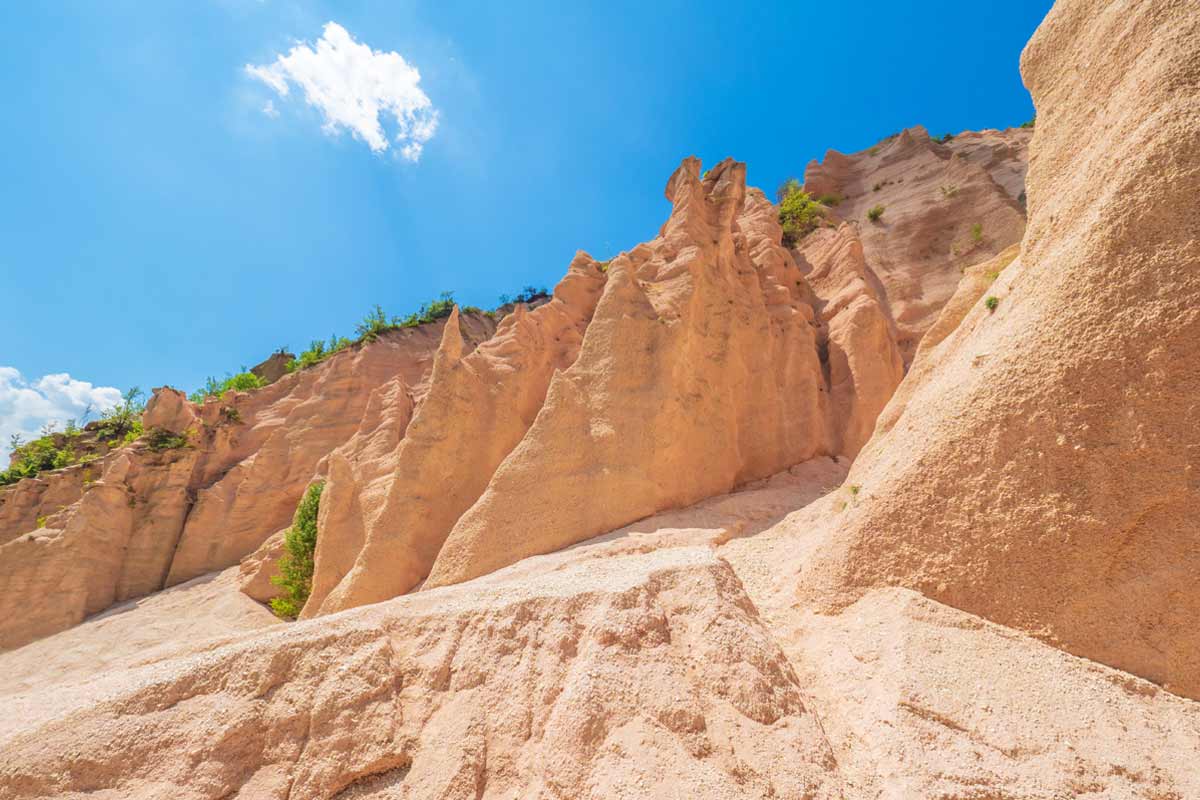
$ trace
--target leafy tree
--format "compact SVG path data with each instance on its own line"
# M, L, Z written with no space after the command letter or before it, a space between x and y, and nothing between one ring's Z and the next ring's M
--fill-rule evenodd
M776 193L776 197L777 203L782 204L787 197L797 192L802 190L802 184L796 177L789 177L778 186Z
M145 408L145 404L141 399L144 394L139 387L134 386L125 392L120 402L111 409L103 413L98 430L99 438L106 440L114 440L123 439L135 429L135 424L140 427L140 417Z
M796 189L781 200L778 217L783 230L783 244L787 247L794 247L802 239L821 225L825 218L825 207L813 200L803 189Z
M311 591L317 530L317 521L320 499L324 486L324 481L316 481L308 487L296 510L292 525L285 534L284 545L285 553L278 563L279 573L271 578L271 582L283 590L283 594L271 600L271 608L279 617L294 618L298 616L307 600Z

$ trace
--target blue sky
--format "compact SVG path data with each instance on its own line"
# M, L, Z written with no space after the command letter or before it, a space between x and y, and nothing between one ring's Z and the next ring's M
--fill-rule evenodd
M487 307L526 284L553 285L578 248L603 259L654 235L668 210L662 187L681 158L693 153L709 164L728 155L747 162L750 182L769 189L830 148L853 152L913 123L939 132L1018 125L1033 113L1018 71L1019 52L1050 6L1049 0L818 3L606 2L597 4L277 0L64 0L10 5L5 14L10 34L0 54L0 178L0 269L5 301L0 323L0 433L29 429L92 398L112 398L97 387L176 385L187 390L261 359L277 347L348 332L373 303L400 314L449 289L463 302Z

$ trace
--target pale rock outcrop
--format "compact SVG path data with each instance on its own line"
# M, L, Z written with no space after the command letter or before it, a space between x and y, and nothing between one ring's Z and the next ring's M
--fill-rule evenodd
M436 560L426 585L436 586L470 579L531 555L557 549L666 508L686 505L832 450L828 401L815 341L814 318L800 272L779 244L780 231L769 202L760 192L746 192L744 165L727 159L700 178L698 159L688 158L670 179L666 192L674 207L658 238L610 261L605 288L574 365L553 377L544 406L526 435L498 468L480 499L459 519Z
M541 408L553 375L573 364L606 279L596 262L580 252L549 302L529 312L521 304L502 320L494 336L468 354L464 350L457 308L448 321L432 372L429 390L393 454L381 449L386 467L369 458L358 468L351 464L365 460L348 452L330 472L329 499L322 501L313 589L304 617L384 600L409 591L425 578L456 521L480 496L497 467L523 437Z
M38 528L38 520L44 520L47 526L58 527L57 516L79 500L85 487L101 474L108 461L106 459L39 474L0 490L0 545Z
M194 404L190 402L184 392L165 386L154 389L153 394L142 416L143 427L147 430L158 429L178 434L184 433L195 428L200 422L200 417Z
M867 264L857 229L851 223L842 223L836 229L820 228L804 238L795 251L798 264L812 290L818 321L818 344L825 352L835 433L838 441L837 452L853 458L872 434L876 418L904 377L904 363L898 347L896 328L882 299L883 289L877 277Z
M279 561L285 553L285 535L289 529L285 528L273 534L251 554L242 559L237 568L237 578L240 591L256 601L264 604L281 594L281 590L273 584L271 579L279 573Z
M443 322L381 336L377 342L338 354L315 369L306 370L251 394L256 406L242 413L246 439L242 446L251 452L215 482L198 492L194 510L189 514L167 581L168 586L232 564L255 550L269 535L290 523L298 501L315 474L323 472L326 456L357 433L373 389L399 377L410 388L423 380ZM474 343L494 332L489 318L472 316L467 328Z
M70 626L118 601L160 589L177 539L170 534L179 530L188 507L188 487L196 458L193 450L169 450L157 454L142 443L125 447L110 460L101 478L85 487L81 499L54 519L55 527L48 526L17 537L0 548L0 650L12 648ZM34 597L53 597L53 602L30 603Z
M759 620L730 568L705 550L691 547L611 559L406 597L334 617L267 631L198 654L110 673L85 685L63 686L38 706L33 720L14 730L0 729L0 791L8 798L114 796L129 798L315 797L400 798L670 798L685 794L713 798L840 798L845 795L831 751L791 669ZM25 708L26 696L16 694L5 701Z
M1194 4L1147 0L1112 3L1059 0L1026 49L1021 66L1039 111L1028 179L1030 221L1020 254L988 292L999 300L993 314L980 301L930 356L935 361L898 418L867 445L847 481L862 487L861 502L849 509L801 580L801 599L827 607L844 607L870 587L898 583L947 604L1038 636L1055 646L1148 679L1179 695L1200 699L1200 596L1194 581L1200 569L1200 345L1200 239L1196 237L1195 199L1200 193L1200 14Z
M197 406L178 391L164 387L155 391L142 418L148 437L91 463L44 474L7 488L0 521L16 528L0 531L0 649L12 648L74 624L109 606L237 563L291 521L298 501L330 452L357 432L374 388L397 381L408 387L424 383L444 322L386 333L369 345L353 347L255 392L231 392ZM494 332L494 322L486 315L467 315L458 325L472 345ZM157 431L184 435L187 445L157 451L149 444ZM27 599L53 592L56 602L30 604ZM27 524L32 513L45 517L43 527ZM66 502L46 514L56 495Z
M831 150L823 162L810 162L805 175L805 189L815 197L828 194L840 199L827 213L832 222L848 221L854 225L876 292L875 298L894 325L897 344L907 366L921 339L954 292L964 268L985 261L1021 239L1026 221L1021 194L1026 166L1026 148L1032 132L1023 128L963 134L946 144L935 143L919 125L887 139L869 150L848 156ZM867 220L867 211L878 204L885 209L877 223ZM808 238L801 241L801 250L808 246Z

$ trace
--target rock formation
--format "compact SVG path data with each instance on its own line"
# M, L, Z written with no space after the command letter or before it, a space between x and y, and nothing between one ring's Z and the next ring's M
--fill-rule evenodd
M1200 247L1193 218L1200 175L1200 7L1174 0L1059 0L1024 53L1021 68L1040 111L1024 189L1025 132L962 134L943 144L912 129L861 155L831 155L809 170L808 188L843 196L824 227L785 250L773 207L731 160L702 175L688 158L667 184L673 211L658 237L602 265L579 253L548 303L515 312L477 338L456 311L413 359L374 344L255 393L196 406L165 390L146 413L147 424L187 434L191 448L154 449L153 436L103 457L103 477L85 486L67 470L6 496L15 520L49 491L82 493L43 528L0 545L0 630L14 643L57 632L0 656L0 796L8 798L603 798L1117 798L1200 798L1200 591L1200 477ZM265 487L274 472L296 499L314 475L324 476L316 575L305 621L282 624L262 606L287 520ZM191 579L164 589L188 530ZM323 401L339 432L310 434ZM188 507L193 492L208 497L203 525ZM878 230L861 216L873 204L887 205ZM85 613L161 588L76 624ZM233 402L247 431L221 413Z
M524 436L541 408L553 375L573 363L606 278L594 261L580 253L549 302L527 313L521 305L503 319L493 338L465 354L456 311L446 325L427 393L398 446L378 448L379 457L363 457L363 443L356 439L333 457L327 499L322 503L316 571L306 617L385 599L407 592L425 578L456 520L479 498L494 470Z
M910 363L920 340L958 285L963 269L989 259L1021 239L1025 223L1023 192L1030 130L966 132L945 143L934 142L919 125L889 138L867 151L847 156L830 150L823 163L812 162L806 170L804 187L812 196L831 198L830 219L852 221L852 227L839 229L843 237L856 239L874 300L881 303L894 327L898 346L906 364ZM819 237L807 237L797 249L811 262L813 248L828 247ZM883 214L875 223L867 220L868 209L881 206Z
M1192 4L1153 2L1107 3L1059 2L1022 56L1023 73L1040 112L1027 188L1031 215L1020 255L986 291L997 300L994 312L978 301L944 340L921 355L929 361L896 419L886 419L847 479L862 488L863 501L850 510L806 572L802 596L832 608L849 603L867 587L894 584L913 588L941 602L1030 633L1060 648L1151 680L1181 695L1200 699L1200 596L1194 581L1200 566L1200 461L1200 243L1193 218L1200 181L1200 123L1194 111L1200 96L1200 15Z
M196 407L180 391L158 389L143 416L146 429L179 433L188 439L185 447L156 450L146 439L104 456L101 460L19 482L3 492L5 521L14 525L0 534L0 649L12 648L69 626L122 600L143 595L234 564L290 522L299 498L332 449L351 438L360 425L372 388L395 380L418 390L426 378L443 326L439 323L386 334L370 346L353 348L252 393L231 393ZM495 324L485 315L473 315L460 324L472 344L490 336ZM55 502L58 506L37 529L27 521ZM55 602L29 606L27 598L54 592Z

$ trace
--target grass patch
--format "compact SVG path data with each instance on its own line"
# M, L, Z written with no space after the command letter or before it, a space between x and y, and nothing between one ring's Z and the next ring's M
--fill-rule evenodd
M872 222L878 222L883 215L885 210L885 207L881 205L876 205L867 211L867 218Z
M820 195L816 199L817 202L828 207L835 207L841 203L845 199L842 195L835 193L828 193Z
M499 296L500 306L519 303L529 304L537 300L550 297L550 294L545 287L538 288L527 284L520 292L513 296L503 295ZM610 262L603 262L606 265Z
M981 223L974 223L971 228L971 239L974 244L980 244L983 240L983 227Z
M994 296L988 296L985 301L985 305L989 312L994 312L998 306L999 302L998 298Z
M285 553L279 561L279 573L271 578L271 582L283 590L283 594L269 601L273 612L278 616L295 619L303 608L311 591L317 533L317 518L324 481L316 481L308 487L296 510L292 525L285 534L284 545Z
M944 185L939 188L944 199L948 199L957 195L960 189L955 185Z

